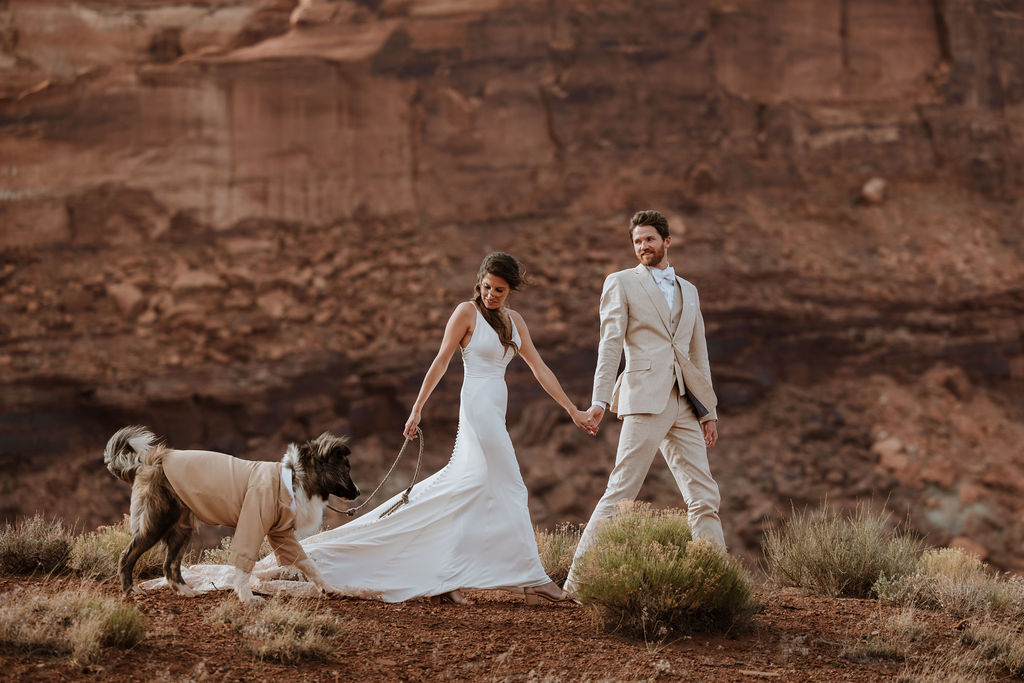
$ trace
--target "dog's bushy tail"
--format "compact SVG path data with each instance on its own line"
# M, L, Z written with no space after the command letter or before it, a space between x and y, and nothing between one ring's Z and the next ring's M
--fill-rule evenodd
M145 427L136 425L121 428L109 440L104 451L104 462L108 470L117 478L131 484L134 480L136 472L144 462L144 458L157 445L157 437Z

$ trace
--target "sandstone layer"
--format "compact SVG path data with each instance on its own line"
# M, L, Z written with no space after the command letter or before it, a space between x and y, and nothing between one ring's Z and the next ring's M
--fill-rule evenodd
M7 518L40 510L91 524L118 518L128 494L97 465L108 433L127 422L148 423L176 445L215 448L253 457L277 457L284 443L327 427L355 434L364 487L384 470L450 309L469 294L478 261L491 248L513 252L527 264L533 285L516 297L542 353L577 400L587 402L597 339L597 301L603 276L632 262L623 227L633 209L655 206L668 212L677 232L672 252L677 269L700 288L723 419L713 466L722 486L729 543L754 553L765 524L801 505L869 499L888 506L936 544L961 543L1003 567L1024 568L1018 522L1024 519L1022 314L1024 310L1024 12L1012 3L755 2L231 1L0 2L0 320L2 511ZM539 525L583 520L599 495L614 455L614 422L594 441L575 431L519 363L510 370L510 425ZM458 368L453 366L426 414L431 468L445 463L457 418ZM643 492L661 504L680 504L662 466ZM887 180L877 202L861 199L861 186L872 177Z

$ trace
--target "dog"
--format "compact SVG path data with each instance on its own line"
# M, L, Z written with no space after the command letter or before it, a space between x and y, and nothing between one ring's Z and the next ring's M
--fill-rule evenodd
M351 479L347 438L325 433L301 445L290 444L280 462L256 462L208 451L171 449L165 446L145 427L131 426L120 429L107 441L103 460L112 475L132 485L130 512L131 541L119 559L119 576L126 595L133 590L133 569L140 556L161 540L166 547L163 573L172 590L186 597L197 594L182 578L180 566L185 547L198 519L209 524L236 527L229 561L235 566L234 591L243 605L259 604L263 599L253 594L248 583L264 536L268 538L281 567L293 565L324 593L336 593L300 546L296 533L303 537L319 529L329 494L352 501L360 492Z

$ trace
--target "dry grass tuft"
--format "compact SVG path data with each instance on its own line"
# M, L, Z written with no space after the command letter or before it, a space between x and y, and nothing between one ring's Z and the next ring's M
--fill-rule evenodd
M207 548L202 551L198 564L223 565L231 564L230 559L231 546L233 538L232 536L227 536L221 539L220 544L218 548ZM261 543L258 555L258 559L262 559L273 552L267 537Z
M904 683L956 683L994 680L1007 677L1024 678L1024 636L1021 622L1006 623L983 618L970 623L961 635L959 646L922 658L914 667L908 666L897 679Z
M1024 637L1019 628L989 621L970 625L961 636L961 641L974 650L977 655L993 664L997 668L1016 677L1024 677Z
M84 586L78 589L63 591L52 595L40 593L8 600L0 608L0 643L17 648L69 655L75 663L86 664L96 660L102 647L109 646L128 649L144 638L147 624L145 616L133 605L105 595L94 587Z
M118 566L120 554L127 548L131 538L129 518L126 514L119 525L101 526L94 531L79 536L74 540L70 553L70 568L85 578L101 580L116 580L118 575ZM163 556L161 544L144 553L136 565L137 576L141 578L149 578L162 575L162 560Z
M913 574L891 578L886 575L881 576L872 589L885 602L941 610L956 616L991 613L1012 617L1024 617L1024 582L1018 577L1004 577L991 573L981 559L957 549L946 548L925 551L920 558Z
M650 640L659 640L673 634L699 629L722 630L747 623L757 608L751 583L744 570L714 544L702 539L693 540L685 512L678 510L655 511L647 504L633 504L600 526L593 547L580 559L578 598L594 607L597 617L606 629Z
M66 569L73 538L72 532L60 521L48 521L39 514L30 518L18 521L13 524L5 523L0 535L0 576L59 573Z
M889 513L873 513L866 504L860 504L852 516L842 516L827 507L812 511L795 512L790 520L779 528L770 528L766 534L763 546L768 574L778 585L798 587L808 593L832 597L870 597L872 587L881 575L902 576L912 572L921 553L921 542L889 528Z
M874 660L882 659L904 661L910 656L913 643L923 640L927 633L927 627L918 619L915 608L905 608L886 618L878 630L859 640L845 644L840 654L844 658L857 663L869 663Z
M538 550L542 565L546 573L555 583L562 585L567 578L574 554L582 534L582 526L566 523L558 526L555 530L550 532L539 530L535 531Z
M273 598L260 608L247 610L233 596L221 602L209 615L208 621L230 625L242 637L245 649L259 659L289 664L309 660L327 660L335 650L330 638L339 632L338 621L332 616L318 613L298 601L287 602L278 598Z

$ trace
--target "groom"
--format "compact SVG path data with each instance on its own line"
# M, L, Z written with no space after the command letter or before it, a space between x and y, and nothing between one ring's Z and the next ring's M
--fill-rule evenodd
M609 406L623 420L616 458L605 492L583 532L564 589L575 593L575 570L580 559L592 543L599 522L614 514L617 502L635 499L659 446L686 502L689 521L695 535L725 546L719 514L720 493L709 467L707 450L717 443L716 412L717 399L712 387L704 328L696 287L675 274L666 254L671 243L667 219L656 210L636 212L628 227L639 266L609 275L605 281L600 304L601 333L590 413L595 429ZM615 378L623 351L626 361L624 373Z

